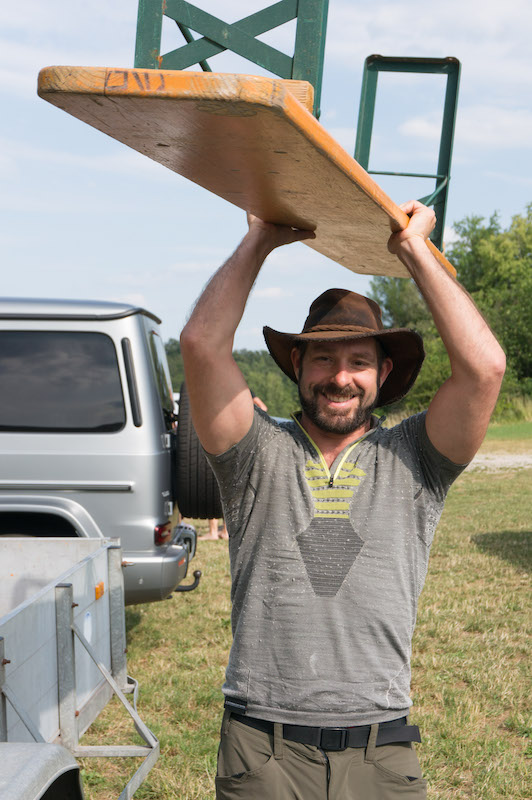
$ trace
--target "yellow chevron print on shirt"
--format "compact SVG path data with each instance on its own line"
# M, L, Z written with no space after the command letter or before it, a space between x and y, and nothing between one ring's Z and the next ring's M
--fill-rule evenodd
M346 460L341 463L332 481L324 463L314 461L310 459L306 462L305 475L314 499L314 518L326 518L349 519L349 503L354 493L354 487L358 486L366 475L364 471L357 467L355 463Z

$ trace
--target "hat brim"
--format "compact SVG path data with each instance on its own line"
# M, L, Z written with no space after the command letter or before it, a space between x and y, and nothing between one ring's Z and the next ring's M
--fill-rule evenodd
M425 355L422 338L417 332L405 328L376 330L364 328L351 327L344 330L314 331L298 334L282 333L265 325L263 332L268 350L279 367L291 380L297 383L291 357L292 348L301 342L324 341L344 341L368 338L376 338L393 362L393 368L380 389L378 401L379 406L389 405L402 399L412 387L420 371Z

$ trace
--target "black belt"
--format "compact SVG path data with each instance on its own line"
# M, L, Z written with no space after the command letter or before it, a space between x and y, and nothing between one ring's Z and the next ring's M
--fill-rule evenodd
M362 748L367 746L371 729L370 725L343 728L339 727L324 728L283 724L283 738L289 740L318 747L323 750L336 751L341 751L347 748ZM418 726L407 725L406 717L379 723L376 744L378 746L401 742L421 742ZM273 735L274 723L272 722L231 712L231 718L248 726Z

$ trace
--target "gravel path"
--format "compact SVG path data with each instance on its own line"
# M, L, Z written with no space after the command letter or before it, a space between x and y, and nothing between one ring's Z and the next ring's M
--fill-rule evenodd
M500 453L478 453L467 468L467 470L476 469L480 469L488 471L493 471L517 468L528 468L532 467L532 453L508 453L502 452Z

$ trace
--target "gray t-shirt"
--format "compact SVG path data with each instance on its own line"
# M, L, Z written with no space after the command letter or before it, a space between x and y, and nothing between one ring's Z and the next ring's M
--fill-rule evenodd
M223 690L226 696L246 701L248 715L279 722L317 726L353 726L389 720L408 714L409 706L411 640L415 624L418 598L425 580L430 547L448 488L462 469L437 452L426 435L424 413L409 418L389 430L379 426L341 452L329 471L322 455L297 420L279 424L256 408L252 426L242 441L220 456L208 456L220 486L229 538L232 585L232 618L233 642Z

